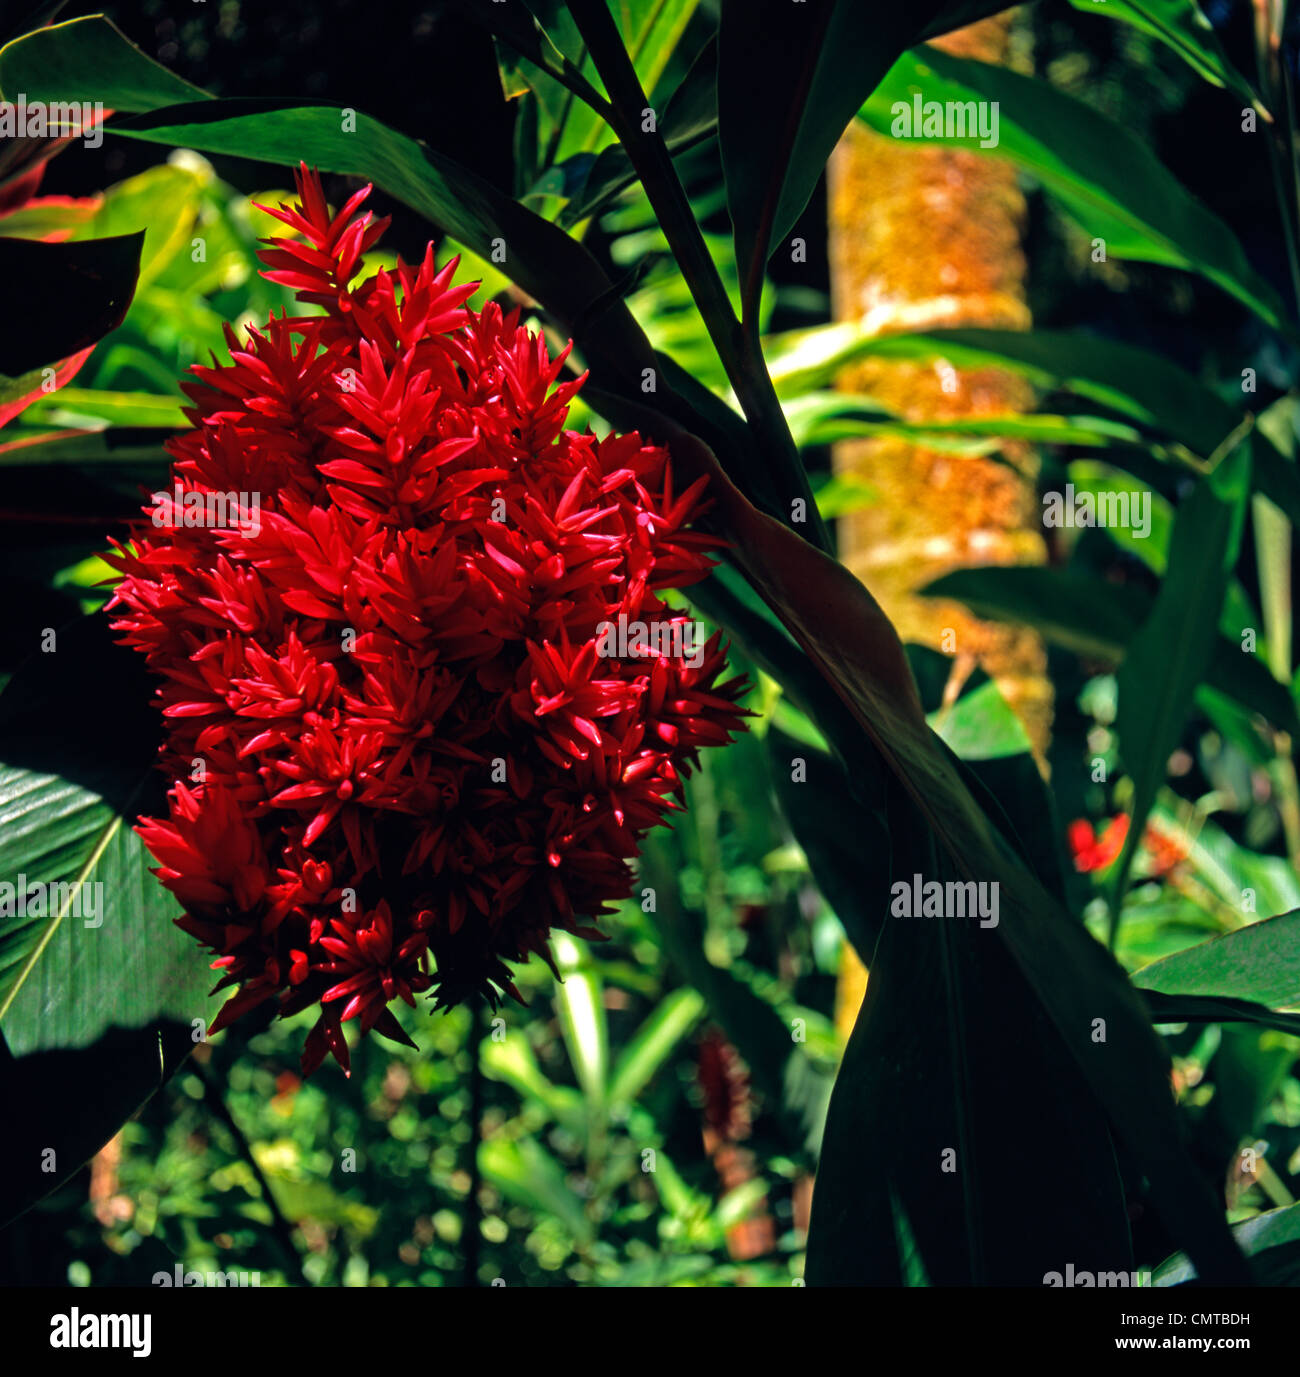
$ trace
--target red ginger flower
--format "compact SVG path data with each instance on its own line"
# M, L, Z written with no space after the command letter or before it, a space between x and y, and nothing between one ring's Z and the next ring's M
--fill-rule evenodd
M142 820L138 829L186 912L178 923L218 955L219 987L238 987L213 1029L271 999L284 1015L321 1005L302 1058L308 1073L330 1052L347 1068L346 1021L406 1041L388 1005L432 989L439 1004L515 991L505 963L543 955L552 927L599 938L584 922L629 894L641 837L673 807L701 746L725 743L744 720L719 636L686 655L600 654L602 628L626 620L686 627L657 594L704 578L716 543L685 528L701 512L703 480L677 492L667 452L633 434L602 439L563 429L580 378L556 385L564 361L493 304L477 315L463 305L474 289L425 258L348 286L388 222L357 214L369 187L330 217L318 177L302 167L296 204L270 212L302 237L268 240L266 274L324 313L270 320L243 343L227 328L230 361L192 369L188 432L171 442L174 488L109 560L124 574L113 595L114 626L163 680L158 695L167 729L160 762L175 780L167 819ZM230 522L187 525L189 506L236 494Z

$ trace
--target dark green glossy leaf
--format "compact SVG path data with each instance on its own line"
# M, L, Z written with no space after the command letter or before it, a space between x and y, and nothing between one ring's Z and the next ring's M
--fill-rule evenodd
M891 1245L890 1196L897 1196L932 1284L1041 1285L1044 1274L1060 1268L1060 1257L1089 1258L1098 1270L1130 1270L1132 1263L1123 1192L1106 1124L1045 1014L993 931L956 918L890 917L871 965L867 993L832 1099L820 1159L806 1274L813 1285L897 1285L897 1254ZM1007 1209L1011 1198L1051 1199L1050 1209ZM1062 1176L1072 1183L1068 1193L1058 1190ZM952 874L941 866L929 879Z
M131 301L139 269L143 232L75 242L51 243L15 238L0 238L0 318L7 326L0 338L0 373L13 379L55 363L90 346L122 322Z
M1130 642L1118 675L1119 706L1116 724L1121 755L1134 784L1130 828L1112 879L1115 910L1158 789L1164 783L1168 758L1177 745L1198 684L1204 679L1212 654L1228 578L1236 562L1250 493L1250 447L1244 443L1201 481L1178 510L1170 547L1168 569L1150 615Z
M846 706L854 720L903 785L956 875L963 881L998 883L1001 900L997 935L1150 1182L1153 1204L1210 1275L1245 1280L1245 1265L1230 1244L1221 1213L1182 1146L1168 1079L1168 1057L1152 1030L1140 1000L1110 955L1067 915L1021 861L965 785L957 763L934 738L924 720L911 672L894 630L865 588L846 569L746 502L697 438L668 430L675 458L690 471L709 475L717 508L733 538L735 559ZM1097 1018L1106 1021L1107 1042L1094 1041Z
M21 91L28 101L99 100L111 111L143 111L204 98L207 94L149 58L103 15L93 15L31 31L0 48L0 92L9 100Z
M918 41L946 8L939 0L911 0L905 5L866 6L858 0L814 0L794 5L785 0L724 0L719 32L718 99L719 138L747 320L755 316L765 263L805 208L836 142L865 99L902 51Z

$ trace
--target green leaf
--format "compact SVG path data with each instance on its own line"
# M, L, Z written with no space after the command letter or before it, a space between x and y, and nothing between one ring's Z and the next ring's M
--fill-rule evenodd
M998 882L1000 899L998 934L1096 1096L1149 1179L1154 1206L1209 1275L1245 1280L1247 1270L1231 1245L1219 1208L1183 1147L1169 1087L1169 1058L1152 1030L1141 1002L1110 955L1064 912L1011 849L964 784L956 761L946 754L925 723L912 676L897 635L866 589L843 567L745 500L697 438L669 430L674 456L688 472L708 474L717 511L732 539L735 559L852 714L854 720L904 786L961 881ZM1096 1018L1105 1019L1109 1037L1104 1051L1093 1039ZM843 752L853 755L853 744L836 733Z
M642 1025L620 1054L609 1083L608 1096L609 1103L624 1103L633 1101L656 1074L681 1039L687 1035L704 1014L704 998L694 989L683 987L668 994Z
M207 93L180 78L145 55L104 15L94 15L34 30L0 48L0 93L13 100L20 91L30 101L99 100L112 111L147 111L167 105L206 98Z
M585 1106L581 1096L570 1087L554 1085L542 1072L524 1031L514 1028L499 1042L490 1037L481 1044L480 1057L484 1074L510 1085L523 1097L531 1099L542 1105L559 1122L574 1131L584 1131L586 1123Z
M130 303L138 275L143 237L142 232L77 242L48 243L17 238L0 238L0 318L9 324L0 339L0 373L13 380L57 362L94 344L122 321Z
M293 165L300 159L322 170L368 178L483 257L491 259L495 240L505 243L505 267L513 281L574 331L594 372L607 372L627 380L635 363L638 394L641 366L654 366L648 344L593 256L562 229L523 207L446 157L358 111L355 131L343 133L344 113L336 107L239 100L176 107L116 124L113 132L135 138Z
M16 894L0 891L9 901L0 920L0 1030L12 1059L0 1081L18 1139L5 1145L19 1160L3 1174L6 1216L55 1186L109 1139L191 1046L191 1026L205 1027L217 1008L207 993L216 979L198 945L172 924L179 908L150 872L150 859L132 828L138 813L160 807L153 766L160 729L140 657L110 643L105 618L96 615L58 632L54 650L30 659L0 695L0 876L49 902L19 915ZM101 1073L106 1059L120 1067L84 1101L79 1074ZM43 1173L31 1138L57 1150L56 1170Z
M1132 978L1139 987L1171 995L1196 995L1246 1000L1275 1009L1300 1008L1300 909L1221 935L1150 964L1135 973Z
M582 1203L566 1182L563 1169L553 1155L534 1139L527 1136L514 1140L498 1136L483 1141L478 1148L478 1161L483 1177L508 1198L543 1216L552 1216L565 1226L574 1241L584 1247L593 1241L594 1229L584 1212Z
M1233 1236L1242 1252L1253 1259L1258 1279L1262 1285L1281 1286L1300 1286L1300 1203L1263 1213L1233 1227ZM1178 1253L1163 1262L1153 1275L1153 1285L1164 1287L1181 1285L1197 1279L1197 1270L1184 1254Z
M767 343L775 379L784 391L829 385L844 365L865 357L910 360L943 359L959 370L992 365L1009 368L1043 388L1059 387L1115 410L1140 425L1159 428L1203 457L1209 457L1241 421L1241 414L1182 369L1161 356L1121 342L1079 332L960 329L880 336L853 322L779 334Z
M1274 1029L1294 1036L1300 1034L1300 1015L1282 1012L1248 1001L1193 995L1167 995L1157 991L1139 990L1155 1024L1248 1023Z
M882 772L874 781L851 774L832 754L795 741L773 726L767 734L772 758L772 776L784 816L805 854L815 882L845 929L846 935L865 964L870 964L887 908L891 837L885 822L886 782ZM803 763L796 778L795 760Z
M891 134L907 112L906 134L914 139L913 112L927 102L978 102L997 111L996 144L984 150L976 137L925 139L991 153L1031 173L1092 237L1104 240L1108 256L1180 267L1207 277L1278 330L1291 328L1286 309L1277 293L1253 268L1232 229L1182 186L1144 141L1098 110L1043 81L997 66L928 49L903 55L861 110L861 118L880 133Z
M1198 684L1203 680L1211 657L1228 578L1236 562L1250 491L1251 454L1249 444L1242 444L1201 481L1179 509L1171 541L1168 570L1151 613L1128 646L1118 676L1119 707L1116 723L1122 759L1135 785L1130 825L1123 850L1110 877L1113 934L1125 882L1157 793L1165 779L1168 758L1177 745Z
M142 83L118 90L109 74L117 63L130 64L133 49L110 24L83 19L11 43L0 54L0 81L35 98L103 99L119 110L152 112L112 122L112 133L154 142L294 166L303 161L322 170L369 179L486 259L504 242L507 272L519 288L542 303L574 337L595 378L612 392L640 396L642 369L656 367L653 351L608 277L589 252L560 228L528 210L446 156L358 111L354 116L333 105L299 101L195 99L201 91L172 92L167 99L191 102L167 105L158 86Z
M1069 0L1076 9L1088 14L1124 22L1159 39L1188 64L1193 71L1213 85L1231 90L1248 105L1256 105L1257 98L1251 85L1232 64L1213 27L1195 0L1111 0L1099 5L1095 0Z
M1107 464L1086 460L1072 462L1067 467L1067 478L1077 494L1087 494L1093 498L1095 510L1101 510L1100 502L1113 495L1127 503L1127 509L1136 515L1144 504L1149 504L1145 531L1136 521L1114 523L1106 527L1108 537L1122 549L1144 563L1159 576L1165 573L1173 524L1173 508L1165 498L1125 473Z
M207 179L197 170L171 164L151 168L112 187L103 196L94 216L77 227L72 238L80 240L144 231L137 293L143 292L168 266L183 244L187 251L201 205L201 196Z
M1098 1270L1128 1270L1132 1264L1123 1190L1104 1119L1032 992L993 932L950 918L890 917L874 957L864 1002L832 1098L819 1166L806 1268L810 1285L899 1285L893 1199L901 1205L928 1278L935 1285L1040 1285L1062 1256L1090 1258ZM1009 1198L1051 1200L1050 1208L1007 1210ZM950 871L924 864L927 879L951 875ZM899 866L895 878L911 884Z
M109 425L152 429L177 430L187 426L182 411L185 399L141 392L122 392L89 388L66 387L32 404L24 414L25 423L58 424L58 413L74 413L81 418L91 418Z
M1121 593L1103 578L1071 570L1029 566L1008 566L953 571L921 589L924 596L955 599L983 618L1031 626L1050 642L1082 656L1119 665L1153 604L1145 591L1129 585ZM1286 688L1273 679L1263 661L1224 636L1214 636L1211 657L1203 672L1203 683L1249 712L1256 712L1288 732L1300 727L1295 704Z
M955 703L929 716L930 723L940 737L962 760L983 760L1029 753L1031 746L1023 725L993 682L987 682L960 697Z
M585 948L567 933L557 932L551 937L555 961L561 977L555 995L562 1031L577 1078L590 1104L598 1106L605 1104L608 1055L607 1027L600 980L584 963Z
M695 147L716 133L717 121L716 71L717 63L716 43L710 42L698 56L657 119L657 127L670 153L676 155ZM636 183L637 178L631 160L621 145L611 145L600 153L588 171L580 190L573 197L558 219L561 224L569 229L606 207L623 191Z
M1007 566L955 571L938 579L921 590L926 597L948 598L961 602L981 617L1031 626L1050 641L1083 656L1118 663L1139 621L1105 580L1063 569Z
M835 144L864 100L901 52L917 41L945 8L940 0L910 0L907 5L868 6L857 0L817 0L794 5L785 0L724 0L719 30L718 97L719 140L741 280L745 322L756 318L765 265L776 244L786 236L807 204Z

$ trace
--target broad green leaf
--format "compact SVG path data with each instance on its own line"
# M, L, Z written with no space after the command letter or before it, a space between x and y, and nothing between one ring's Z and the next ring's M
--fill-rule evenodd
M1290 328L1286 310L1278 294L1253 268L1233 231L1182 186L1144 142L1098 110L1041 80L1001 67L928 49L903 55L863 107L860 118L883 135L918 137L914 118L931 102L997 111L997 128L985 142L968 134L926 140L987 151L1033 174L1093 238L1104 240L1108 256L1182 267L1206 277L1277 329Z
M1120 342L1080 332L956 329L914 334L877 335L852 322L780 334L769 340L767 352L778 389L784 395L795 390L830 385L841 367L865 356L905 360L942 359L959 369L995 365L1009 368L1043 388L1059 387L1112 409L1140 425L1159 429L1206 459L1241 422L1241 414L1181 368L1158 355Z
M1117 522L1106 526L1108 536L1122 549L1138 558L1158 575L1165 573L1175 510L1164 497L1121 471L1103 463L1087 460L1069 463L1066 477L1077 494L1089 494L1093 500L1094 510L1100 510L1099 502L1114 497L1124 501L1130 514L1144 513L1141 521Z
M444 156L358 112L355 131L344 132L344 113L336 107L241 100L175 107L115 124L113 132L130 137L288 164L302 160L323 170L369 178L479 255L488 259L504 243L507 270L514 283L543 304L577 335L593 370L628 379L635 364L638 393L640 360L653 367L648 344L596 261L579 242Z
M869 397L819 391L783 398L783 408L798 447L832 444L844 439L889 436L905 438L931 448L982 455L997 449L996 441L1004 438L1028 440L1040 444L1058 444L1092 448L1131 447L1149 451L1150 445L1136 428L1101 417L1009 413L1004 415L954 418L927 422L908 422L887 412Z
M0 893L0 1031L12 1060L0 1072L0 1086L22 1143L34 1136L59 1154L55 1173L41 1173L37 1149L6 1180L9 1213L55 1186L109 1139L171 1071L218 1008L208 993L216 978L198 944L172 924L180 909L150 872L151 861L132 829L138 813L160 808L154 759L160 728L139 656L111 644L102 614L58 631L53 650L33 657L0 696L0 876L44 902L19 913L16 894ZM79 1075L102 1075L105 1060L119 1067L88 1097Z
M681 1040L690 1032L704 1012L704 1001L699 992L685 986L666 996L624 1048L613 1070L607 1095L610 1103L632 1102L656 1074Z
M809 1284L834 1286L899 1284L892 1200L901 1204L927 1276L934 1285L1040 1285L1062 1256L1090 1258L1099 1270L1128 1270L1132 1264L1123 1190L1106 1124L1054 1029L993 931L958 919L890 917L872 963L865 1001L834 1090L819 1165L807 1264ZM1007 1210L1007 1199L1021 1195L1053 1202L1041 1210ZM923 865L927 878L950 878L951 870ZM1051 1185L1063 1175L1072 1183L1064 1196ZM894 877L910 883L910 860Z
M1152 963L1133 974L1133 982L1140 987L1171 995L1198 995L1246 1000L1276 1009L1300 1008L1300 910L1256 923L1212 939Z
M871 961L887 908L890 841L886 820L885 778L869 781L851 776L842 763L828 752L797 742L773 727L768 734L777 796L787 821L807 860L816 884L845 929L846 935L865 964Z
M54 649L31 659L0 696L0 875L15 883L21 873L30 885L63 885L63 892L39 914L18 915L11 902L0 922L0 1025L15 1056L52 1047L86 1047L111 1026L140 1028L165 1015L190 1023L208 1010L206 992L215 979L200 948L170 923L180 909L149 871L151 861L132 829L138 813L159 805L153 759L162 730L151 704L150 683L131 652L111 644L105 618L99 614L55 633ZM115 731L104 735L95 724L115 717ZM102 891L75 892L82 885L102 886ZM79 908L100 898L93 914Z
M1148 1007L1154 1024L1246 1023L1274 1029L1295 1036L1300 1035L1300 1014L1281 1012L1251 1001L1194 995L1167 995L1157 991L1139 990Z
M1112 408L1139 424L1160 432L1205 461L1215 454L1243 423L1242 414L1178 366L1143 349L1083 333L952 330L910 335L874 336L860 326L849 323L782 335L774 342L785 387L829 385L839 366L863 356L908 359L944 359L955 367L1003 366L1043 388L1060 388ZM1296 465L1284 456L1262 425L1253 437L1255 485L1296 524L1300 524L1300 478ZM1153 446L1150 452L1169 458Z
M980 617L1029 625L1053 643L1083 656L1118 664L1125 647L1139 625L1142 603L1136 616L1129 603L1129 589L1121 598L1104 579L1064 569L1029 566L1010 566L960 570L939 578L921 590L924 596L959 601Z
M1202 480L1179 508L1170 547L1169 567L1150 615L1128 646L1118 676L1119 707L1116 724L1122 758L1134 784L1130 829L1111 878L1112 910L1117 916L1124 883L1158 791L1164 782L1168 758L1177 745L1196 690L1211 659L1228 579L1236 562L1250 493L1251 454L1249 444L1242 444Z
M187 259L206 179L196 170L169 163L151 168L110 188L102 197L93 217L75 231L74 240L102 237L144 231L137 294L141 293L164 271L184 244Z
M115 110L151 112L113 121L110 132L148 141L294 166L303 161L324 171L368 178L486 259L504 243L508 275L525 292L542 303L573 334L594 378L604 377L612 391L640 395L641 369L656 366L652 350L602 268L580 243L445 156L363 114L316 102L196 99L204 92L171 93L164 101L162 88L144 83L118 90L107 73L118 63L130 63L131 47L110 24L82 19L10 43L0 54L0 83L43 99L105 99L112 89Z

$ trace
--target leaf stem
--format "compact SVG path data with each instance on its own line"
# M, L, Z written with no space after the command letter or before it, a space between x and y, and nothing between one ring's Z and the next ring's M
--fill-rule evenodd
M811 526L811 541L829 554L832 547L755 336L743 331L704 239L661 132L643 132L638 120L649 102L604 0L570 0L569 9L612 101L607 116L640 179L756 439L773 472L784 476L794 497L803 499L808 522L787 522L802 535Z
M235 1119L220 1090L208 1071L198 1061L192 1061L192 1068L203 1084L204 1101L235 1142L237 1151L247 1162L258 1184L262 1197L270 1213L272 1232L284 1255L286 1262L295 1264L301 1272L302 1258L294 1242L291 1225L282 1212L268 1180L255 1155L249 1140Z
M478 1273L480 1259L481 1223L479 1147L484 1106L484 1082L481 1051L487 1005L483 1004L471 1010L469 1043L471 1056L469 1121L470 1129L467 1170L470 1182L462 1212L461 1236L462 1254L462 1286L472 1288L479 1286Z

